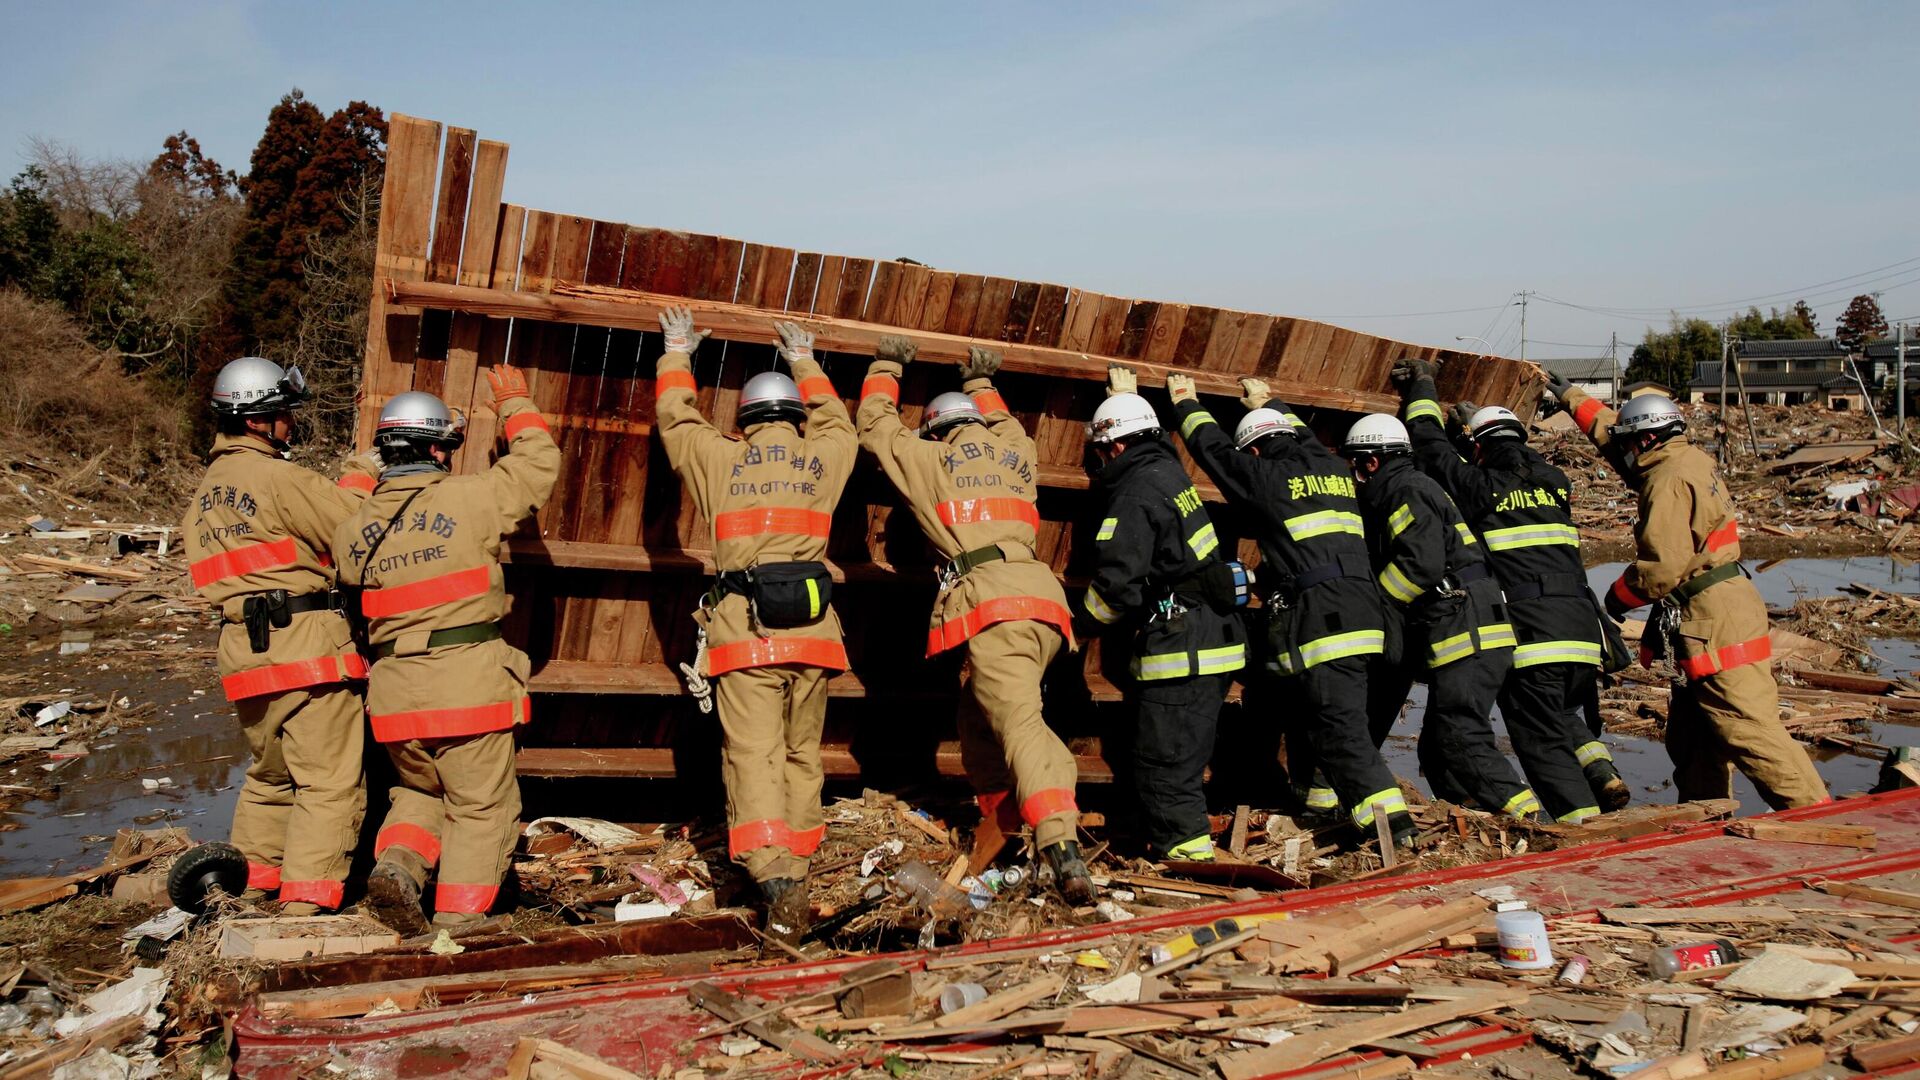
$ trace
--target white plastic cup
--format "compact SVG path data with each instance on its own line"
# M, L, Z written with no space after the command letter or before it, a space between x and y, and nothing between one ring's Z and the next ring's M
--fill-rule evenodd
M950 1014L984 1000L987 996L987 991L981 984L970 982L960 982L947 985L940 991L939 1000L942 1014Z
M1551 967L1554 961L1550 942L1543 917L1537 912L1529 910L1498 912L1495 919L1499 951L1499 962L1507 968L1519 970L1537 970Z

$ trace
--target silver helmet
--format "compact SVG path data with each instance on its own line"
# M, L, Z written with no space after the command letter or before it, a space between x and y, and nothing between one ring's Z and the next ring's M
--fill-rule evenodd
M962 392L950 391L936 396L925 407L921 429L922 437L933 438L956 425L964 423L984 423L983 414L970 395Z
M1527 437L1526 426L1513 411L1501 406L1492 405L1482 407L1471 414L1467 423L1469 437L1476 441L1489 437L1517 437L1524 441Z
M782 373L769 371L754 376L746 382L742 390L737 416L741 426L780 420L801 421L806 417L803 400L793 379Z
M1657 393L1648 393L1632 398L1622 407L1610 429L1610 435L1618 440L1651 433L1669 437L1685 432L1685 418L1671 398Z
M384 444L390 441L421 441L443 445L450 449L458 447L464 441L466 418L457 410L450 409L438 396L422 391L409 391L394 396L382 408L376 430L376 442Z
M235 417L270 414L288 410L306 401L309 396L306 380L297 366L285 368L265 358L250 356L229 361L216 376L210 398L210 406L216 414Z

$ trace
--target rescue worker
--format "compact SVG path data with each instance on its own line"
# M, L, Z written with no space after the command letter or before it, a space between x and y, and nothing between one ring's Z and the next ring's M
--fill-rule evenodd
M1511 664L1515 639L1495 582L1473 535L1443 489L1413 466L1411 438L1401 421L1387 413L1364 416L1348 431L1341 448L1357 479L1364 526L1378 582L1389 601L1388 616L1400 620L1388 633L1401 642L1399 663L1380 665L1369 708L1375 744L1384 741L1416 677L1428 682L1428 699L1417 754L1437 797L1455 802L1473 801L1484 809L1523 818L1540 812L1540 803L1497 749L1489 715Z
M1603 597L1607 612L1617 620L1642 605L1658 605L1643 636L1643 660L1649 661L1670 647L1678 674L1665 735L1680 801L1730 797L1733 766L1745 773L1771 808L1782 809L1826 802L1829 794L1805 750L1785 730L1778 715L1778 689L1770 668L1771 645L1765 604L1740 565L1739 533L1734 509L1711 457L1688 440L1684 416L1670 399L1658 394L1638 395L1617 412L1557 375L1549 375L1549 389L1638 494L1637 555Z
M1516 641L1511 670L1497 699L1517 757L1548 815L1571 825L1602 812L1624 808L1632 798L1604 743L1589 732L1584 717L1584 700L1605 659L1599 619L1587 584L1579 537L1570 513L1570 480L1528 444L1526 427L1512 411L1493 405L1476 410L1466 418L1465 430L1473 465L1462 459L1444 426L1431 362L1409 359L1396 362L1390 379L1401 393L1416 466L1444 489L1480 540L1505 598Z
M377 862L368 882L368 904L382 921L404 934L425 930L420 899L427 877L438 866L432 925L444 927L482 920L493 905L517 834L520 797L514 767L513 728L529 720L528 657L502 639L501 622L509 608L499 557L502 541L543 506L557 479L561 457L546 423L531 401L524 374L502 363L485 370L508 449L484 474L449 476L450 456L464 441L464 421L435 396L418 390L397 395L382 408L375 436L385 467L373 496L334 534L342 584L357 592L367 648L372 658L367 707L374 739L385 746L397 774L389 811L374 842Z
M1219 713L1233 672L1247 664L1245 632L1235 612L1230 590L1220 588L1227 555L1198 493L1168 443L1152 406L1135 392L1136 380L1128 368L1110 365L1108 397L1096 410L1087 434L1095 483L1107 501L1095 538L1096 564L1083 600L1085 616L1101 629L1107 657L1130 656L1129 671L1113 673L1136 712L1131 767L1150 852L1165 860L1209 861L1215 857L1202 781L1215 746Z
M1305 706L1293 715L1312 752L1293 764L1301 782L1313 773L1306 760L1318 765L1356 825L1372 836L1377 812L1386 812L1394 838L1410 844L1415 830L1401 789L1370 738L1366 708L1371 664L1384 649L1384 613L1371 568L1354 480L1346 464L1308 431L1286 403L1274 398L1263 380L1241 378L1245 413L1230 439L1198 400L1193 378L1174 373L1166 381L1189 453L1227 498L1242 509L1256 529L1274 669L1281 677L1286 698Z
M958 715L963 761L984 817L1002 819L1010 792L1018 799L1019 818L1034 829L1035 843L1053 872L1056 887L1071 904L1092 903L1095 889L1077 841L1076 764L1070 751L1044 721L1041 679L1059 650L1076 648L1065 593L1049 564L1036 558L1038 462L1036 447L991 382L1001 363L1000 354L975 346L961 365L963 392L939 394L927 404L919 433L903 425L898 416L899 378L917 350L908 338L884 336L862 386L857 422L861 442L901 493L931 544L947 562L940 570L940 590L931 615L928 657L965 645L972 670Z
M258 357L242 357L225 365L215 378L210 403L219 427L209 465L186 513L182 531L194 587L224 616L217 654L223 690L237 712L252 758L235 810L230 841L246 858L246 892L255 899L277 891L285 914L304 915L340 907L349 861L365 811L362 710L366 666L353 646L328 557L333 534L373 489L377 458L350 458L338 485L287 460L295 409L309 397L301 372Z
M745 382L737 414L745 438L727 438L698 411L691 355L706 334L693 332L690 310L670 307L660 317L666 345L656 371L656 424L670 461L701 514L710 522L717 580L698 608L706 671L714 680L722 733L722 772L727 791L730 856L755 880L767 900L769 931L783 940L796 940L809 925L808 861L823 839L821 738L830 675L849 667L824 558L835 506L852 471L856 439L849 413L812 353L812 334L792 322L777 322L778 352L793 376L769 370Z

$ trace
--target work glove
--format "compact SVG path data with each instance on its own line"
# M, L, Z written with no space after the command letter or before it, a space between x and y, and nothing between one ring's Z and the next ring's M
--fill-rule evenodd
M1448 410L1448 417L1453 429L1463 432L1468 432L1471 416L1478 410L1478 406L1471 402L1462 402L1454 403Z
M773 324L780 342L776 347L779 357L787 362L790 366L797 361L813 359L812 346L814 342L814 334L798 324L790 321L777 321Z
M669 306L661 311L659 318L665 340L665 351L691 354L711 332L704 330L696 332L693 327L693 317L690 309L684 306Z
M970 346L966 360L961 362L960 373L963 381L978 378L991 378L1002 366L1002 356L996 351L979 346Z
M1544 420L1558 412L1563 411L1564 407L1560 399L1548 390L1543 390L1536 408L1536 419Z
M344 471L349 472L365 472L377 478L384 470L384 463L377 447L352 456L348 459Z
M1238 382L1244 394L1240 400L1242 405L1249 410L1265 407L1272 397L1268 384L1261 379L1243 376Z
M1403 391L1422 378L1431 380L1437 378L1437 366L1433 362L1411 358L1404 358L1393 363L1389 377L1391 385L1398 390Z
M1609 616L1617 622L1624 620L1631 609L1615 590L1609 588L1605 593L1603 602L1605 610Z
M892 362L903 367L917 356L917 347L908 337L889 335L880 338L875 354L878 359Z
M1191 376L1176 373L1167 375L1166 385L1170 396L1176 405L1184 401L1197 400L1197 389L1195 381Z
M1137 378L1131 369L1121 364L1112 363L1108 364L1107 382L1107 396L1113 396L1125 393L1134 394L1138 392Z
M1557 400L1564 402L1567 393L1572 387L1571 381L1559 373L1543 369L1541 370L1546 380L1546 390Z
M502 363L487 368L485 373L493 395L493 403L496 409L507 401L516 398L530 398L530 389L524 372L515 367Z

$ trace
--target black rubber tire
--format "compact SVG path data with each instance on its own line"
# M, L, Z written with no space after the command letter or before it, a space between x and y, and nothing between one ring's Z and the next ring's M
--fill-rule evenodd
M168 872L167 883L168 895L176 907L194 914L202 914L213 891L217 888L230 897L238 898L245 889L248 877L248 862L243 852L229 844L216 842L201 845L188 851L177 858Z

